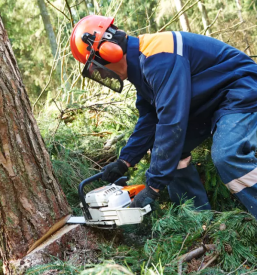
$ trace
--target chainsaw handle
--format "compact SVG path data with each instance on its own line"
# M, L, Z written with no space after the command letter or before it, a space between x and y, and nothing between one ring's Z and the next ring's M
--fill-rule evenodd
M78 191L79 197L82 203L85 213L86 216L88 220L92 219L91 215L88 209L88 206L85 200L84 186L89 184L96 180L101 179L103 174L103 172L101 172L91 177L84 180L79 184Z

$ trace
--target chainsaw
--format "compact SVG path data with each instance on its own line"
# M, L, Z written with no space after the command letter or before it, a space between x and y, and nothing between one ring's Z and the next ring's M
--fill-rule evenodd
M84 191L84 186L102 178L103 171L93 176L82 181L79 186L78 191L79 197L81 202L80 205L84 216L78 217L72 217L66 222L70 224L82 224L104 228L108 229L123 225L136 224L143 222L143 216L151 211L151 206L147 205L143 208L130 208L128 207L132 201L135 195L145 188L145 184L128 186L126 183L128 177L122 177L113 183L93 190L85 194Z

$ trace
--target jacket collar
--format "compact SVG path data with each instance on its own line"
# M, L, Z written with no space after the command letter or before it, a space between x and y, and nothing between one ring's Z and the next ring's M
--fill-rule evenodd
M139 56L140 55L139 48L139 39L135 37L129 36L128 35L127 50L127 67L128 65L127 71L128 75L128 79L132 84L136 86L136 88L141 86L141 74Z

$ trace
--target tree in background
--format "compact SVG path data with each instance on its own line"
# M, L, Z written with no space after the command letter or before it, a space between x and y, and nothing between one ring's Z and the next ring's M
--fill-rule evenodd
M61 220L65 223L65 218L69 215L70 209L63 192L60 187L53 173L51 162L38 128L36 121L33 116L30 103L20 75L18 67L5 29L0 16L0 126L0 250L5 266L6 274L11 273L9 261L22 258L35 243L37 241L48 232L51 227Z
M183 13L183 14L179 16L180 23L183 31L190 32L191 32L191 28L190 27L188 18L186 14L187 13ZM177 12L180 12L182 10L183 4L181 0L174 0L176 6Z
M208 15L206 10L205 5L203 0L200 0L198 3L198 7L201 13L203 25L204 26L205 34L208 36L210 36L210 30L211 32L209 25L210 25Z

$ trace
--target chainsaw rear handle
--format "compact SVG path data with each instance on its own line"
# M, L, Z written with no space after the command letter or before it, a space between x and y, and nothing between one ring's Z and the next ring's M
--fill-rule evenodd
M87 185L93 182L94 181L102 178L103 172L101 172L97 174L84 180L79 184L78 191L79 197L82 203L84 209L85 215L87 219L88 220L92 219L91 215L88 209L88 206L85 200L85 196L84 189L85 185Z

